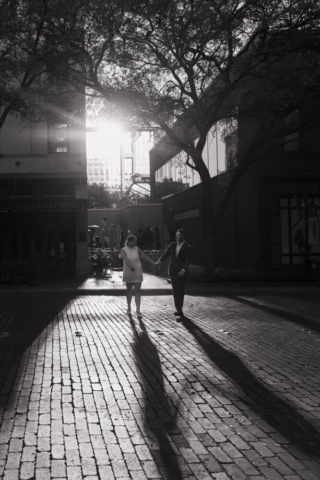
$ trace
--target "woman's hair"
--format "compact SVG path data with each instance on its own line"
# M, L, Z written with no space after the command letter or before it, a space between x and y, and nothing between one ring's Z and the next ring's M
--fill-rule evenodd
M125 246L127 246L128 243L134 240L137 240L137 237L133 235L129 235L126 240L125 242Z

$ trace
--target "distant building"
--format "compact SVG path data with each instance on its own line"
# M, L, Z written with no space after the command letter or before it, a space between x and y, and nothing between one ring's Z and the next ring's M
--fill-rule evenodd
M115 162L114 159L105 157L93 157L87 159L87 166L88 182L91 183L104 184L111 188L117 188L120 184L120 162Z
M37 274L54 272L84 275L88 273L87 236L87 180L85 126L84 114L80 121L70 121L63 115L55 122L32 123L9 116L0 132L0 220L1 224L0 235L0 266L2 270L15 269Z
M124 190L130 186L131 182L131 177L134 173L145 174L149 175L150 168L149 157L149 151L153 145L153 133L148 131L119 133L113 136L112 131L104 131L96 128L92 128L87 131L88 146L87 149L87 171L89 183L103 183L110 188L121 188ZM98 149L95 148L98 144Z

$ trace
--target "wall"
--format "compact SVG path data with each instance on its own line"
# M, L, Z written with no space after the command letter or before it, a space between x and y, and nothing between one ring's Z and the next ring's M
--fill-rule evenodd
M18 118L9 115L0 131L0 153L3 155L46 155L48 152L48 146L47 141L48 137L47 122L34 123L30 122L23 122ZM80 122L71 122L69 128L69 145L71 154L85 154L86 150L85 127L85 123L83 120Z
M150 225L154 228L154 227L158 226L159 230L162 231L163 221L163 210L161 204L140 204L136 205L129 205L125 206L122 210L122 227L125 233L129 231L133 234L137 228L140 224L145 226ZM160 240L161 244L162 242L161 238Z
M43 156L23 156L5 157L1 159L0 166L0 174L21 174L37 176L41 175L43 176L62 175L63 177L72 176L82 180L86 182L86 160L84 154L55 154L57 153ZM20 164L17 166L17 160Z
M254 268L259 257L258 198L258 190L255 176L253 172L243 178L232 197L224 215L222 221L216 241L216 250L215 254L216 266L222 266L230 268ZM163 200L164 214L164 221L167 225L173 241L175 231L179 228L184 228L187 233L187 241L192 247L191 262L195 264L203 264L205 260L205 253L203 249L203 226L201 184L171 196ZM212 202L213 214L216 213L225 193L225 186L222 182L222 178L216 177L212 179L213 185L213 197ZM195 218L187 218L178 221L174 221L174 215L196 209L199 208L199 216Z
M260 241L259 220L261 217L261 205L259 205L259 191L256 170L256 166L253 166L244 174L237 187L235 196L237 217L237 232L238 264L240 269L258 269L260 260Z
M107 218L106 222L107 228L107 232L112 224L116 227L121 224L121 209L106 209L98 208L96 209L88 209L88 225L97 225L100 227L96 229L95 234L101 236L101 226L102 222L105 217Z

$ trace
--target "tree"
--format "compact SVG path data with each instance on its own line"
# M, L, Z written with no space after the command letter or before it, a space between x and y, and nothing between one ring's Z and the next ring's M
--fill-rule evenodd
M85 86L90 97L103 99L131 123L135 122L145 127L163 130L166 136L159 153L164 158L182 150L186 153L186 164L197 171L201 177L204 221L204 245L206 252L206 268L212 268L215 237L232 193L240 178L251 164L264 154L266 145L290 130L283 121L310 94L317 94L319 71L319 38L316 30L319 26L319 4L308 0L294 0L287 2L280 0L155 0L151 1L117 0L110 2L98 0L92 4L78 3L72 26L67 33L70 56L81 66L81 71L73 67L74 63L62 64L59 71L76 85ZM231 134L239 119L252 119L250 137L240 146L224 198L216 214L212 211L212 183L208 169L203 159L203 151L209 130L217 121L222 124L226 135Z
M0 6L0 128L2 128L8 116L13 115L34 122L52 119L60 119L64 116L70 117L71 112L74 117L79 113L83 113L83 103L75 92L74 88L56 75L54 58L57 58L57 51L59 51L59 61L62 60L64 37L62 29L58 28L59 16L66 17L66 7L64 2L47 0L4 0Z
M111 190L103 183L100 184L94 183L88 185L88 208L110 208L111 204L117 203L121 198L121 193L120 189L116 190Z

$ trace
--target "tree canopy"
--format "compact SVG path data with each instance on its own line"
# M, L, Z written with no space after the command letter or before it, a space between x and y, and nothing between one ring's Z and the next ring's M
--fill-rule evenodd
M110 189L103 183L97 184L99 183L89 183L88 186L88 208L110 208L112 204L116 203L120 201L122 197L121 191L119 188L118 190Z
M47 0L7 0L0 3L0 129L5 122L8 115L16 115L33 122L40 121L44 119L59 118L67 114L75 116L79 113L83 113L83 102L76 93L74 87L69 84L57 74L55 61L58 57L61 62L65 44L63 30L59 22L59 15L66 18L67 12L64 2Z

